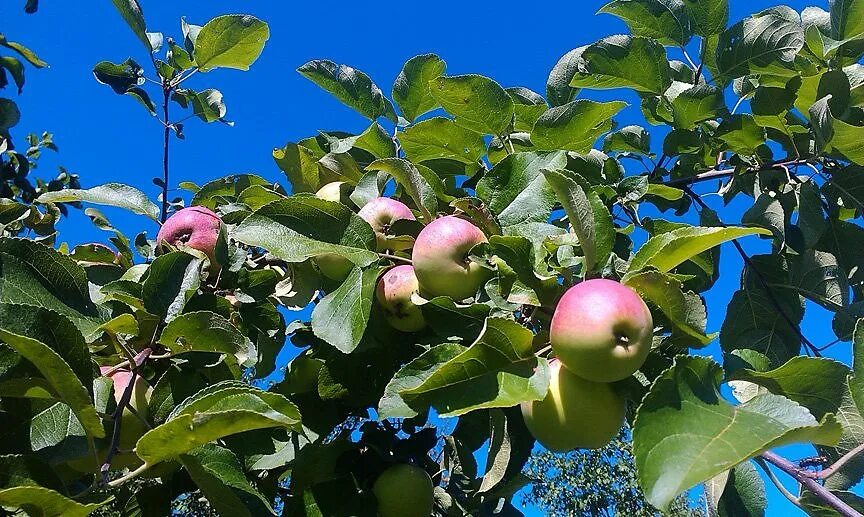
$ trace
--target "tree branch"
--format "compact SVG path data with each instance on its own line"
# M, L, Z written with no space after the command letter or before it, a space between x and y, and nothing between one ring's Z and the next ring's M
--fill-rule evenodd
M161 216L161 222L164 223L166 221L168 212L168 200L169 168L169 154L170 134L172 126L169 120L169 104L172 88L169 83L163 83L163 115L165 122L164 132L163 151L162 205Z
M864 444L860 444L848 452L836 461L833 464L817 473L817 477L821 479L826 479L835 473L850 461L864 451Z
M678 187L690 185L701 182L730 177L736 173L736 169L733 168L719 169L715 167L688 177L670 179L662 183L667 186ZM809 163L810 159L796 158L794 159L785 159L780 161L774 162L758 167L746 169L743 173L755 173L764 172L780 168L785 167Z
M756 463L765 473L770 480L786 499L803 510L803 506L800 502L799 498L794 495L785 488L762 457L754 458Z
M399 261L403 262L407 264L413 264L413 261L411 259L403 257L396 255L384 253L378 253L379 257L395 261Z
M798 467L789 461L770 451L767 451L761 454L761 458L777 467L798 481L800 485L807 489L828 505L839 513L842 517L864 517L862 514L847 504L812 477L812 473Z

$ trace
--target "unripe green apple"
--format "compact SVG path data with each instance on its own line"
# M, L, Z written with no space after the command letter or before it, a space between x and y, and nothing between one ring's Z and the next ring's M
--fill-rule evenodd
M346 205L350 203L350 199L349 197L352 190L352 186L349 183L341 181L329 182L323 186L316 192L315 196L321 199L335 202L339 202Z
M550 385L548 393L543 400L523 402L521 406L523 417L527 427L533 436L549 451L563 452L579 448L598 449L608 444L617 433L623 423L625 411L625 400L613 390L610 384L593 382L583 379L562 366L561 362L553 359L550 363Z
M474 295L478 289L490 276L490 271L479 264L468 259L469 252L475 245L488 240L483 232L474 224L456 216L446 216L430 222L419 234L413 248L412 259L421 294L429 298L437 296L449 296L454 299L460 300Z
M550 324L550 340L554 353L569 370L586 379L597 382L611 382L623 379L631 375L642 366L651 348L653 331L653 320L647 305L633 289L618 282L604 279L592 279L580 283L567 290L558 303Z
M419 285L412 266L406 264L397 266L387 271L379 280L376 291L376 296L385 314L386 318L392 327L403 332L415 332L425 327L426 323L420 308L412 302L411 297L413 293L417 292Z
M190 206L176 212L164 222L157 235L157 245L167 243L179 248L188 247L200 251L209 257L212 269L216 270L220 268L216 255L216 248L223 225L221 218L208 208L201 206Z
M388 242L388 233L391 226L398 220L416 220L409 207L397 200L385 197L379 197L373 199L366 204L359 210L358 215L368 223L375 230L378 251L383 251L391 248Z
M314 258L314 262L323 276L332 280L341 281L347 277L354 265L351 261L338 254L332 253L320 254Z
M398 464L387 469L380 475L374 484L373 491L378 502L378 516L383 517L429 517L433 511L434 493L434 488L431 478L423 469L407 464Z

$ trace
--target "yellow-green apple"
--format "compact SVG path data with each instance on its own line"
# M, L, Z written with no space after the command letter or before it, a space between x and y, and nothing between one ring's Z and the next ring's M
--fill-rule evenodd
M323 276L332 280L341 281L347 277L354 265L351 261L336 253L325 253L315 257L314 262Z
M174 213L162 226L157 235L157 245L167 243L179 248L187 247L195 249L207 255L214 270L218 270L220 266L216 256L216 248L223 225L221 218L211 210L202 206L190 206L182 209Z
M611 385L606 383L597 383L583 379L562 366L560 361L553 359L550 363L550 385L548 393L543 400L523 402L521 406L523 417L527 427L533 436L548 450L562 452L580 448L596 449L605 446L618 432L623 423L625 411L625 400L613 390Z
M372 487L378 503L378 516L383 517L429 517L433 511L434 487L431 479L426 471L418 467L406 464L397 464L382 472Z
M398 220L416 220L409 207L397 200L385 197L379 197L371 200L359 210L358 215L368 223L375 230L378 250L381 251L391 248L388 241L388 235L390 227Z
M403 332L415 332L425 327L426 323L420 308L412 302L411 297L413 293L417 292L419 285L412 266L407 264L394 267L380 277L376 291L376 296L384 312L386 318L392 327Z
M489 270L468 258L469 252L474 246L488 240L483 232L471 222L456 216L445 216L433 221L423 228L415 241L412 253L412 261L419 284L421 294L427 297L446 296L459 300L475 295L476 291L490 276Z
M346 204L350 202L349 196L351 192L352 188L351 184L341 181L336 181L325 184L316 192L315 196L321 199Z
M580 283L568 289L558 302L550 326L550 341L555 355L569 370L586 379L597 382L612 382L626 378L642 366L652 346L653 320L647 305L633 289L618 282L605 279L592 279Z

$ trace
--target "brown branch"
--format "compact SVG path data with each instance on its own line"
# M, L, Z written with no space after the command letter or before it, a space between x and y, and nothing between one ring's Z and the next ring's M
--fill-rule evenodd
M661 184L668 186L677 187L690 185L701 182L730 177L736 173L736 169L733 168L719 169L715 167L688 177L670 179ZM745 169L742 173L758 173L801 164L809 163L810 159L796 158L792 159L786 159L774 162L757 167Z
M757 279L764 289L771 303L783 319L797 335L801 343L817 357L821 357L819 350L803 333L797 323L793 321L783 308L775 296L768 282L746 253L743 248L737 240L732 240L732 243L748 268L755 273ZM700 196L687 186L681 188L703 209L711 210L706 203L702 200ZM725 228L728 226L720 220L720 225Z
M863 515L847 504L812 477L813 473L800 468L784 458L770 451L767 451L761 454L761 458L775 466L795 479L801 485L810 491L817 497L839 513L842 517L864 517Z
M860 444L848 452L836 461L833 464L817 473L817 477L820 479L826 479L835 473L846 464L864 451L864 444Z
M162 206L161 215L161 222L164 223L168 215L168 195L169 173L169 154L170 134L172 126L169 120L169 104L172 88L169 83L163 82L163 115L165 123L164 133L163 150Z

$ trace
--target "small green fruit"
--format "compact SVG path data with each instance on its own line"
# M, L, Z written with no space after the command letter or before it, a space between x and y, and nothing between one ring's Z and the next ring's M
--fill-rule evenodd
M425 470L406 464L399 464L389 468L380 475L373 486L373 490L378 502L378 516L383 517L429 517L432 513L434 498L434 487L431 479Z

